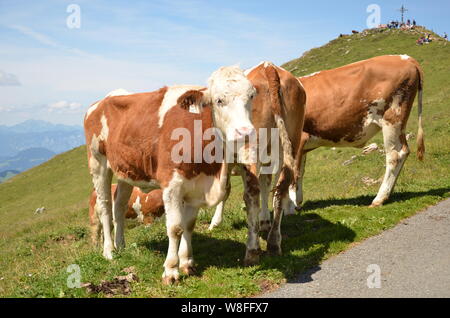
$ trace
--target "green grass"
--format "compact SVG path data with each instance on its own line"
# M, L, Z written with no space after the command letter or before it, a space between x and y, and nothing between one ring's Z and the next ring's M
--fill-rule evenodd
M0 187L0 297L101 297L105 295L88 295L84 289L71 289L66 286L68 264L79 264L83 282L97 283L123 274L124 267L135 266L139 281L132 284L132 297L238 297L255 295L280 283L367 238L394 226L403 219L450 196L450 47L441 41L421 47L415 45L416 34L398 31L370 33L367 37L356 35L338 39L320 48L310 51L302 58L283 65L297 76L383 54L410 54L422 64L425 72L424 123L427 150L425 162L421 163L413 155L407 160L392 197L385 206L375 209L368 208L380 185L366 186L360 181L362 177L380 178L384 173L384 156L378 153L362 156L359 149L319 149L309 154L304 184L306 202L302 213L284 218L282 226L283 240L283 257L263 256L259 265L251 267L243 267L246 235L245 213L242 209L242 186L239 178L232 178L233 191L226 207L225 220L221 227L211 233L207 229L213 210L200 213L193 241L194 253L199 273L192 277L183 277L177 286L163 286L160 281L168 243L163 219L148 228L129 222L126 234L127 246L111 263L103 259L100 250L92 246L89 239L88 213L87 206L91 183L88 173L85 149L81 147L55 157L48 162L5 181ZM417 133L417 120L413 111L406 131ZM341 163L355 155L359 155L353 164L344 167ZM46 206L46 213L34 215L35 208ZM381 144L381 134L372 141ZM410 147L414 150L416 146L413 140Z

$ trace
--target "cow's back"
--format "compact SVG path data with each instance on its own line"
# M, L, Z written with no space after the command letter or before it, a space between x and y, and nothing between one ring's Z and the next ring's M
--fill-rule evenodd
M96 152L107 157L108 163L119 177L136 181L150 181L157 164L155 152L158 140L158 112L167 89L163 88L155 92L107 97L96 105L94 110L86 114L84 126L89 155ZM94 138L98 139L98 147L96 142Z
M395 95L405 89L409 89L410 94L415 94L420 81L420 68L413 58L405 56L381 56L335 69L320 72L300 78L307 93L307 98L304 131L311 136L330 142L326 145L347 146L360 146L365 143L366 139L370 139L375 132L374 128L366 134L362 133L369 114L382 117L389 107Z

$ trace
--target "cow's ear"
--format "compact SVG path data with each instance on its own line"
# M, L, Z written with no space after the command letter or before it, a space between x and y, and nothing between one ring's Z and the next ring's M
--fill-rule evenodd
M178 98L177 103L180 107L189 111L189 112L196 113L200 113L202 109L204 104L205 104L204 95L203 93L197 90L190 90L186 92L183 95Z

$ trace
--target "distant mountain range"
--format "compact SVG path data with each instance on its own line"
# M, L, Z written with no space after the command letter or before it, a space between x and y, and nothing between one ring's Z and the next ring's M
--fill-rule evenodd
M35 120L29 120L13 126L4 126L0 125L0 182L1 182L12 176L42 163L59 153L75 148L85 143L83 128L80 126L72 126L57 124L53 124L45 121Z
M0 157L13 156L24 150L31 148L45 148L55 153L60 153L72 149L85 143L83 128L80 126L70 126L58 124L54 124L38 120L29 120L13 126L0 126Z
M0 173L0 183L1 183L11 177L20 173L20 171L12 170L7 170Z
M28 120L21 123L11 126L4 126L0 125L0 132L21 133L32 133L55 132L59 132L63 131L68 132L79 131L83 131L83 127L75 125L71 125L55 124L40 120Z

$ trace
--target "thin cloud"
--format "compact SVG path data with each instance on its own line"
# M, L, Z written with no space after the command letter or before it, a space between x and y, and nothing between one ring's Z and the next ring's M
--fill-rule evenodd
M13 110L13 108L8 106L0 106L0 112L12 112Z
M91 54L78 49L65 46L57 42L48 36L44 34L38 32L28 27L20 25L9 25L8 27L21 33L47 46L79 56L86 57L98 57Z
M0 72L0 86L20 86L21 84L16 75L2 71L1 69Z
M47 108L49 112L54 112L67 113L65 112L71 113L78 112L83 109L82 108L82 104L80 103L74 102L70 102L63 100L50 104L49 104Z

